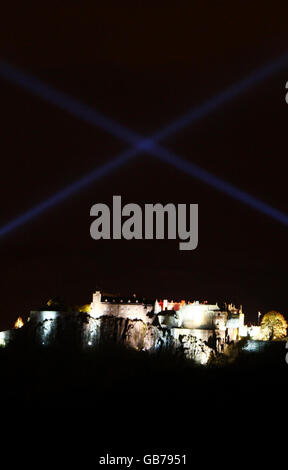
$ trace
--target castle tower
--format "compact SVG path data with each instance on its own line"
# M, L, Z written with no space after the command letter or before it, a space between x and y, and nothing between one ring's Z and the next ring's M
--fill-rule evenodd
M100 291L96 291L93 295L93 305L94 303L97 304L101 303L101 293Z
M90 316L94 318L96 318L100 317L102 313L101 302L101 291L96 291L93 295L93 300L91 304L90 312Z
M161 312L161 307L157 299L156 300L154 304L154 313L157 314Z

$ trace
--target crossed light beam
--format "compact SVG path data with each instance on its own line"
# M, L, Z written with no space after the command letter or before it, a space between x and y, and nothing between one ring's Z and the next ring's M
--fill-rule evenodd
M29 221L49 208L59 203L88 185L123 165L131 159L144 153L152 155L214 188L288 226L288 215L278 210L231 184L159 145L160 141L210 114L218 108L282 69L288 65L288 53L258 70L190 111L182 117L160 130L149 138L144 138L140 135L105 116L92 108L69 96L64 93L58 91L34 77L25 73L21 70L4 62L0 62L0 77L24 89L80 119L105 131L133 146L105 163L97 167L80 179L72 183L49 198L41 202L0 228L0 238L13 230Z

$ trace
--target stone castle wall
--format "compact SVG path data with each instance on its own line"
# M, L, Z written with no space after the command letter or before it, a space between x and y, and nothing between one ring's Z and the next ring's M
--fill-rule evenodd
M109 316L120 317L133 320L141 320L147 323L151 323L152 321L147 314L153 312L153 306L142 303L136 302L138 301L133 302L125 303L121 301L102 301L101 294L98 290L93 296L93 300L91 304L90 311L90 315L95 318L102 316Z
M125 299L102 296L100 291L96 291L88 313L80 312L66 312L47 310L31 311L29 320L23 328L26 335L35 343L43 346L66 345L82 348L92 348L108 342L120 344L136 350L154 352L168 350L195 360L204 365L215 352L224 352L227 331L227 312L222 312L217 304L213 305L202 304L195 302L186 304L182 302L178 310L161 310L160 305L155 302L155 314L153 305L141 302L135 298ZM0 337L0 345L6 345L10 337L10 332L1 332ZM232 322L238 321L236 317Z

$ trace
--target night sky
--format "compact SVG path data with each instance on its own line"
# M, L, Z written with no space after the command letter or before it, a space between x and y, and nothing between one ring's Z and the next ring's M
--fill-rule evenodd
M273 308L288 316L287 299L287 227L163 163L143 153L140 157L0 239L1 273L1 306L0 329L9 329L19 314L24 316L52 297L61 296L70 304L83 304L91 301L93 291L99 286L107 293L136 294L150 298L225 301L241 304L249 320L256 320L258 310L264 312ZM280 3L274 3L273 11L262 3L238 2L194 2L158 2L159 7L148 7L146 2L122 2L120 7L111 2L92 2L64 2L56 7L27 7L26 2L2 15L1 58L101 112L144 136L148 136L222 90L288 51L287 16ZM1 205L0 222L1 226L128 147L124 142L1 79ZM162 142L164 146L271 205L287 213L287 120L288 106L285 102L285 84L288 79L288 67L201 120ZM112 205L112 195L121 195L124 203L199 203L199 245L195 251L178 251L178 241L127 241L121 240L95 241L90 238L90 207L99 201Z

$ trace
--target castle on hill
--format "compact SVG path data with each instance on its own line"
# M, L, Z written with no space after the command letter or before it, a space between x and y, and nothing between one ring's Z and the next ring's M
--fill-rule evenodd
M121 298L109 297L102 295L100 291L96 291L93 295L93 299L90 308L90 315L94 318L99 318L106 315L111 316L125 318L132 320L141 320L147 324L159 324L161 328L174 329L189 330L189 334L193 334L198 338L206 341L215 334L218 339L219 345L233 341L236 341L242 337L247 335L247 328L244 324L244 314L242 311L242 306L238 309L232 304L226 305L226 310L221 310L218 304L209 304L206 302L200 303L199 301L189 302L182 300L179 302L165 300L157 300L153 303L146 303L144 299L137 299L136 296L129 298Z
M84 348L96 346L99 342L112 340L123 344L134 349L153 352L167 348L182 352L187 358L191 358L205 365L211 355L218 353L224 353L230 344L252 333L244 322L245 317L241 307L237 308L231 304L227 304L222 310L217 304L210 304L198 301L190 302L183 301L178 302L163 300L148 301L134 296L126 298L107 296L98 290L94 293L90 306L83 311L65 312L55 309L51 306L42 310L32 311L23 329L29 331L30 337L42 346L51 345L58 341L65 341L71 334ZM15 330L0 332L0 345L5 346L13 339L16 334Z

